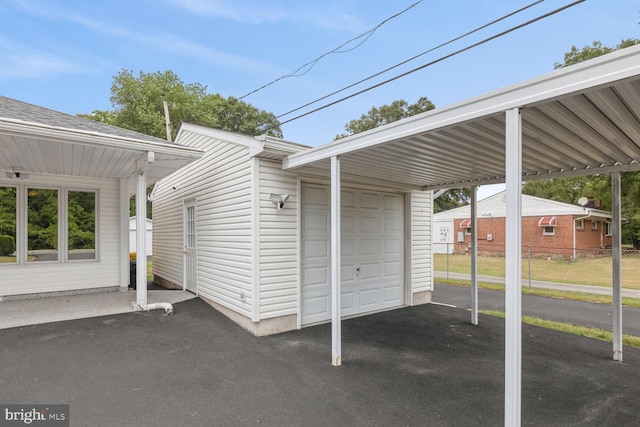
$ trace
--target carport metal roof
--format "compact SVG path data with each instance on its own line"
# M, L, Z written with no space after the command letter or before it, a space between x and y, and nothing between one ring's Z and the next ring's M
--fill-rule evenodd
M521 421L521 359L522 347L521 324L521 261L521 180L612 173L613 261L613 360L622 360L621 278L620 271L620 172L640 169L640 46L635 46L576 65L448 107L434 110L303 152L291 155L283 162L283 168L305 173L331 176L331 264L332 360L334 365L341 365L340 286L340 189L342 180L374 181L407 188L427 190L473 186L471 201L471 229L477 230L476 191L477 185L506 182L506 191L505 354L505 425L519 426ZM472 234L472 322L477 324L477 235Z
M284 169L303 169L308 173L328 174L330 157L339 155L345 175L379 180L416 189L453 188L505 182L505 111L514 108L520 109L522 120L522 179L526 180L592 174L640 169L640 46L635 46L579 64L558 70L537 78L446 107L437 109L290 156L284 162Z

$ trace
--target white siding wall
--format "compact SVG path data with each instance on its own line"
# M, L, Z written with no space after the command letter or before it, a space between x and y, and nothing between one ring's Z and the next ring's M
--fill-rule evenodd
M99 228L97 237L98 261L48 262L33 262L26 265L0 264L0 296L66 291L76 291L84 289L119 287L120 257L119 181L97 180L82 178L51 176L39 176L32 174L27 181L10 181L0 179L0 185L18 185L31 187L58 188L60 204L65 200L63 189L80 190L98 190L98 220ZM60 248L67 242L59 242Z
M259 159L259 220L260 250L259 255L260 275L259 279L260 309L260 319L297 314L298 296L298 267L299 263L298 254L298 211L297 178L294 174L283 171L281 161ZM278 194L290 194L290 198L279 211L269 197L271 193Z
M410 243L411 263L411 288L413 293L433 290L431 241L432 235L431 230L432 192L411 192L411 239Z
M251 208L251 161L248 148L235 144L184 131L181 140L182 144L206 150L202 158L161 181L158 185L153 201L154 239L154 274L177 284L183 285L183 201L196 197L197 258L198 270L197 284L198 294L249 317L253 301L252 271Z

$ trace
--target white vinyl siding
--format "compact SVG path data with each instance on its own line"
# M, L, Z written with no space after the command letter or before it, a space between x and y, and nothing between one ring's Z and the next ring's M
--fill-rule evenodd
M412 293L427 291L433 290L431 241L432 237L431 228L432 196L432 192L411 192L411 204L410 253L411 260L410 265L411 289Z
M67 291L77 291L88 289L119 287L120 271L119 255L120 251L119 181L93 179L78 177L40 176L32 174L24 185L30 187L41 187L80 190L97 191L98 202L96 240L97 260L66 261L50 262L0 265L0 296L20 295ZM0 179L0 185L9 183Z
M259 255L260 273L259 279L260 287L260 315L261 319L293 314L297 314L298 294L298 216L297 177L293 174L282 170L281 161L277 160L259 159L259 245L260 251ZM279 211L275 205L270 199L270 194L290 194L289 199Z
M197 289L198 294L244 315L250 317L253 300L251 228L252 201L251 188L251 159L247 147L187 131L182 133L181 144L206 150L202 158L161 181L154 195L154 274L177 284L183 285L183 201L196 197L198 282Z

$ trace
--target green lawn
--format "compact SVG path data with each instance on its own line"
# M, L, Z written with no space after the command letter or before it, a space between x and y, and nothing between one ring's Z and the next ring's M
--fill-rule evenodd
M523 278L528 279L530 261L531 279L534 280L610 287L612 282L612 259L607 257L599 258L580 258L576 261L537 259L523 259L522 264ZM640 289L640 255L624 255L622 259L622 281L625 288ZM478 261L478 274L490 276L505 277L505 258L497 257L479 256ZM456 273L470 273L470 255L448 255L448 271ZM447 271L447 254L434 254L434 270L439 271Z

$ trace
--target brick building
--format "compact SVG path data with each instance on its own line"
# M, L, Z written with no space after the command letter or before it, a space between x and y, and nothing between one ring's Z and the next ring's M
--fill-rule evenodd
M523 253L531 252L536 255L549 255L567 257L578 257L587 252L611 246L611 213L598 209L599 201L591 199L583 207L522 194L522 237ZM433 249L435 253L463 253L469 251L471 242L470 205L434 214L433 227L434 232ZM503 253L505 245L505 193L502 192L477 202L478 250L482 253Z

